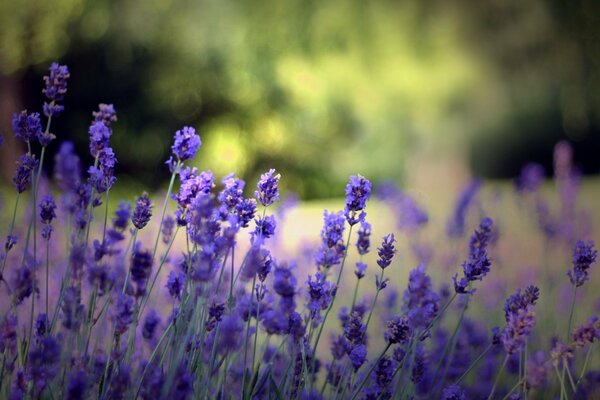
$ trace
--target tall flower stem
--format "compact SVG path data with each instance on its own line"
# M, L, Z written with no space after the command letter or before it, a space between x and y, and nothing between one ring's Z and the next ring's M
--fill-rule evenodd
M316 354L319 342L327 319L330 312L333 307L338 291L336 290L335 294L332 296L331 301L326 311L322 322L319 328L313 349L313 354ZM350 226L343 257L338 275L336 282L336 288L339 287L343 270L348 253L348 249L351 237L352 231L353 226ZM316 356L315 359L316 362Z
M13 234L16 217L20 197L21 193L17 193L15 200L11 222L8 233L7 240L7 242L12 235ZM5 256L2 262L2 266L0 270L0 279L1 277L4 281L3 274L6 264L8 257L8 253L9 251L8 246L5 246Z
M156 254L163 224L169 199L174 186L175 178L181 166L181 162L178 161L171 175L171 176L167 192L164 199L161 215L160 221L152 255L154 259Z
M495 393L495 391L505 368L509 358L509 357L508 353L504 358L504 359L500 368L496 376L496 378L493 385L489 395L487 399L492 400Z
M375 361L365 376L361 381L361 382L353 393L351 400L354 400L359 395L361 390L364 386L368 380L374 370L377 366L379 362L385 355L391 346L391 343L387 342L386 346L380 355Z
M381 289L378 284L375 296L372 303L365 326L365 329L368 329L368 326L372 317L373 312L377 302L378 296L381 290ZM379 278L380 285L383 281L385 268L381 268L380 279Z
M566 334L566 340L568 343L569 339L569 335L571 334L571 330L574 316L574 308L576 300L577 288L577 286L574 286L571 304L570 307L569 317L568 328Z

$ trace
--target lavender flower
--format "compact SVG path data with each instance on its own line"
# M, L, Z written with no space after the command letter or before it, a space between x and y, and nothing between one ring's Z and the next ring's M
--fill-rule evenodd
M356 274L357 279L361 279L365 276L365 272L367 268L367 266L366 264L361 262L357 262L356 265L355 276Z
M365 216L360 216L357 218L356 214L364 210L366 206L366 203L370 196L371 192L371 182L360 174L355 176L350 176L348 184L347 183L345 191L346 197L346 205L344 213L349 224L353 225L359 222Z
M350 360L355 372L367 361L367 350L365 345L360 344L354 347L353 347L348 356Z
M28 363L26 373L28 377L33 383L36 390L41 392L52 380L59 371L58 364L60 360L61 348L60 344L53 336L46 336L41 338L36 347L28 354Z
M57 206L52 196L50 195L45 195L42 199L39 204L40 212L40 218L44 224L50 224L55 217L56 219L56 213L55 211Z
M67 65L60 65L57 63L52 63L49 69L49 75L44 76L45 87L42 91L50 102L49 103L45 102L43 107L44 113L47 117L57 116L64 110L64 106L57 104L58 102L63 100L67 90L67 81L70 75Z
M90 142L89 146L91 155L95 158L99 156L100 152L109 146L109 141L112 134L111 129L102 122L98 121L92 123L89 129L89 134Z
M407 342L410 336L410 328L409 323L407 318L403 317L396 317L387 322L387 330L385 334L386 340L391 344L400 343L398 344L403 344Z
M113 104L108 104L100 103L98 107L99 107L98 111L91 112L94 118L94 122L101 122L108 127L113 123L117 121L117 116Z
M105 147L98 152L98 166L90 166L88 170L89 178L89 184L95 189L97 193L103 193L112 188L116 181L116 177L114 175L114 168L117 162L116 158L111 147Z
M439 296L432 288L431 278L426 274L424 265L420 265L410 272L408 286L404 293L403 298L404 303L403 308L406 313L410 323L411 328L415 330L419 328L423 329L427 327L432 320L436 317L439 309Z
M78 330L83 320L84 312L84 307L81 303L81 291L74 287L68 287L65 291L61 305L62 317L62 324L66 329L74 331Z
M482 184L480 180L474 179L463 189L456 203L454 212L447 224L447 234L451 237L458 237L463 235L465 228L465 222L468 209L473 202Z
M14 113L12 120L12 128L15 136L25 142L29 143L42 136L42 127L39 113L34 113L28 114L26 110L24 110L19 113Z
M174 299L180 299L185 283L185 274L182 272L178 272L171 271L168 276L166 286L170 295Z
M590 317L586 323L581 325L574 329L571 335L571 340L577 347L582 348L600 338L600 322L597 317Z
M23 300L33 295L35 275L34 267L27 259L20 268L15 269L11 285L13 292L13 297L15 304L20 305L23 301Z
M90 382L85 370L81 369L77 369L70 374L65 395L66 400L84 400L86 397L86 393Z
M255 199L249 199L243 199L236 205L235 210L236 213L239 218L239 222L240 226L244 228L248 227L249 222L253 219L256 211L256 206L257 204Z
M173 153L177 160L182 162L194 158L196 153L201 145L201 140L199 135L197 135L194 128L187 126L175 132L174 139L174 143L171 148Z
M132 281L136 283L137 287L136 296L139 297L143 296L146 292L146 284L151 272L153 262L152 253L150 250L143 250L141 242L138 241L134 246L132 253L131 264L131 269L130 269Z
M221 182L224 187L222 191L218 194L218 199L221 204L221 211L224 215L234 211L236 206L243 200L243 191L246 183L242 180L235 177L237 176L233 173L223 178Z
M147 314L144 320L142 331L142 337L147 340L153 340L156 329L160 323L160 318L156 310L152 309Z
M585 242L581 241L577 241L573 250L573 269L568 271L567 274L572 284L576 287L582 286L589 278L589 273L588 271L591 265L595 263L598 253L594 248L594 243L591 241Z
M162 234L162 240L164 244L167 244L171 241L175 224L175 220L171 215L167 214L164 219L161 232Z
M539 296L537 287L529 286L522 295L520 290L506 300L505 308L506 326L502 332L500 338L508 354L514 354L523 350L527 339L531 332L535 323L535 316L533 308Z
M253 243L258 245L263 243L265 239L272 237L275 233L276 225L275 217L272 215L264 217L260 217L255 220L256 225L255 229L251 234Z
M321 234L322 244L316 255L316 261L318 266L326 269L331 267L340 263L345 250L345 246L343 242L343 237L345 226L344 217L342 212L333 213L333 212L324 211L324 222Z
M257 185L257 191L255 191L255 197L262 205L266 207L272 204L279 199L279 190L278 186L281 175L279 174L274 175L276 171L274 169L270 169L269 171L261 175L261 179L259 181Z
M523 167L519 176L515 181L515 186L517 191L522 193L531 192L535 192L543 182L545 175L543 166L539 164L535 163L529 163Z
M390 265L396 251L394 247L395 239L394 235L395 234L391 233L383 238L382 246L378 249L379 260L378 258L377 263L383 270Z
M30 182L32 177L32 173L38 166L39 162L36 160L35 155L29 154L23 154L20 158L17 164L17 170L15 175L13 179L17 192L21 193L25 191L27 186Z
M111 316L112 320L115 325L115 335L122 335L127 331L133 320L134 305L134 301L133 297L123 293L119 293L115 301L113 311Z
M335 295L336 288L334 284L327 281L325 276L321 272L317 272L313 280L312 276L309 276L307 282L309 298L308 308L314 321L316 322L320 322L320 311L327 309L331 302L332 296Z
M484 218L480 224L479 229L475 231L469 242L469 247L470 251L467 259L463 264L463 276L459 281L456 274L453 278L456 293L466 294L467 293L474 293L474 289L466 290L474 280L482 280L485 275L490 271L491 262L488 257L487 252L487 246L490 241L492 233L493 221L489 218Z
M443 389L442 395L442 399L445 400L467 400L466 394L465 393L463 389L459 386L455 384L453 384Z
M133 213L132 220L132 224L138 229L142 229L146 226L150 219L152 215L152 208L153 206L147 192L143 192L142 196L138 197L136 200L136 205Z
M367 222L363 220L361 222L359 230L357 231L358 237L356 244L356 247L359 255L364 255L369 252L370 244L371 225Z

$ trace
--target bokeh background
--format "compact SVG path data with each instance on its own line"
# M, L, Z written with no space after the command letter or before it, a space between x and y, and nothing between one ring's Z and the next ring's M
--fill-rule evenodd
M168 155L173 132L185 124L198 128L205 144L196 160L198 168L211 168L219 178L233 170L245 179L255 180L259 173L274 165L286 177L282 183L305 199L338 197L349 174L360 172L376 183L389 178L406 183L429 176L448 178L473 175L485 178L507 178L515 176L526 161L540 162L551 175L552 149L557 140L568 139L575 148L575 164L588 176L600 172L600 3L592 0L492 0L479 3L465 0L345 1L281 1L275 2L190 0L93 0L29 0L22 2L4 0L0 2L0 129L6 140L0 151L3 180L8 184L19 150L9 127L13 111L41 109L43 77L51 60L69 64L71 76L64 115L53 121L53 132L61 139L73 140L81 154L87 154L87 127L98 102L114 103L120 117L111 142L120 161L116 173L124 187L156 189L167 181L169 172L163 165Z

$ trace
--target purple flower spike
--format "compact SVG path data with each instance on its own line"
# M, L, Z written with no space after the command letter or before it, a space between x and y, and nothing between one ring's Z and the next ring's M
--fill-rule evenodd
M51 103L45 102L43 107L44 113L47 117L57 116L64 110L64 106L58 104L58 102L63 100L67 90L67 81L70 75L67 65L60 65L57 63L52 63L49 69L49 75L44 77L45 87L42 91L50 102Z
M55 211L57 207L55 201L51 195L45 195L40 202L39 206L40 210L40 218L44 224L50 224L55 217L56 219L56 213Z
M598 253L594 248L594 242L592 241L585 242L581 241L577 241L573 250L573 269L567 272L568 275L572 284L576 287L582 286L589 278L589 269L591 265L595 263Z
M379 260L378 258L377 262L378 264L383 270L390 265L396 251L394 246L395 240L394 234L392 232L383 238L382 246L378 249Z
M113 123L117 121L117 117L115 108L114 108L113 104L109 104L99 103L99 110L92 113L94 120L93 122L101 122L108 127Z
M194 128L186 126L175 132L174 139L174 143L171 148L173 154L177 160L182 162L194 158L196 153L201 145L201 140L199 135L197 135Z
M25 142L30 142L42 136L42 127L39 113L35 113L27 114L27 110L24 110L19 113L13 113L12 126L15 137L19 138Z
M279 190L278 186L281 176L280 174L275 174L275 169L270 169L269 171L261 175L261 179L259 181L257 185L257 191L255 191L255 197L262 205L266 207L272 204L279 199Z
M359 222L365 216L360 212L364 210L371 193L372 186L370 181L361 175L357 175L355 176L351 176L345 190L346 198L346 205L344 213L349 224L353 225ZM357 213L361 214L357 217Z
M142 196L138 197L136 200L136 206L133 213L132 220L132 224L138 229L142 229L146 226L150 219L152 215L152 208L153 206L147 192L143 192Z
M31 181L32 173L38 166L39 162L36 160L34 155L28 154L23 154L20 158L17 164L17 170L15 175L13 178L13 182L15 186L18 193L21 193L25 191L27 186Z

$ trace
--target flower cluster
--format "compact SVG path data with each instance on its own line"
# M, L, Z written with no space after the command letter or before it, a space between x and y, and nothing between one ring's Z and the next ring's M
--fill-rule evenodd
M421 228L435 229L426 212L409 194L388 183L378 192L396 221L396 231L385 235L375 254L370 254L372 233L378 232L374 219L367 223L365 209L372 190L371 181L359 175L349 177L343 211L325 212L318 242L308 242L297 255L283 245L286 202L267 214L279 197L281 176L273 168L262 174L252 197L244 197L245 181L230 173L219 182L211 171L199 171L191 165L203 141L189 126L175 132L168 163L172 175L160 214L153 216L155 199L148 193L110 207L108 193L116 183L116 156L109 144L117 117L113 104L100 104L89 129L89 147L94 163L84 168L72 142L61 143L54 158L54 181L45 181L36 172L42 170L51 121L62 109L69 69L53 63L46 81L44 113L48 118L44 133L39 113L20 112L13 116L13 131L29 150L19 160L14 181L18 195L31 186L31 196L16 196L12 222L7 227L0 265L0 391L7 398L125 399L190 398L393 399L535 398L539 397L592 398L598 391L599 364L591 349L600 336L600 319L593 315L582 324L576 289L594 278L591 269L597 257L593 242L573 240L587 235L580 222L555 215L540 190L542 175L535 165L525 168L510 198L529 212L539 237L557 257L542 258L549 285L541 289L527 282L506 299L503 309L490 310L513 284L536 274L512 274L513 256L502 249L520 249L509 235L501 237L491 218L483 218L468 241L468 256L452 282L447 278L460 255L455 246L470 223L481 181L473 181L461 194L445 233L434 239ZM561 143L556 158L561 210L579 211L573 199L572 149ZM574 289L567 329L562 329L562 314L550 306L553 294L570 286ZM560 250L573 245L573 268L564 277L564 268L557 272ZM389 268L399 251L415 268ZM490 209L481 196L479 216L497 212L496 202ZM495 245L499 266L491 271L489 247ZM504 314L503 328L487 328ZM477 295L472 285L489 275ZM498 218L503 233L510 220ZM38 156L35 152L35 139L43 146ZM377 265L375 278L365 272ZM338 325L331 321L337 310Z

